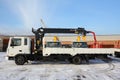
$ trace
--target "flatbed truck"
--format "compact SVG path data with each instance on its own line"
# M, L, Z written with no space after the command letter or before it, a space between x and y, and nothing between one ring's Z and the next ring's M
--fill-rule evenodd
M9 60L15 60L15 63L18 65L22 65L28 62L29 61L36 61L55 60L67 60L71 63L76 64L81 64L83 60L84 61L89 62L89 59L98 57L99 58L107 58L108 54L109 55L115 56L116 52L118 54L120 53L120 49L112 48L97 48L97 42L96 38L95 33L91 31L87 31L83 28L75 28L77 29L71 28L38 28L37 30L33 29L32 30L32 31L35 35L35 46L33 46L31 45L34 44L29 37L10 37L8 46L7 51L7 56ZM66 34L64 33L77 34L82 34L80 35L85 36L87 35L85 34L92 33L94 37L94 41L93 48L88 48L87 42L82 42L78 41L72 42L72 44L70 48L62 47L62 45L60 41L46 41L48 42L44 43L44 35L47 33L59 33ZM33 47L35 47L33 52L32 49Z

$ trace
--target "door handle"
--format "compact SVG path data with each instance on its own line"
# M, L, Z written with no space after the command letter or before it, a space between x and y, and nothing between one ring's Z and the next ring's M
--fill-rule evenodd
M19 52L22 52L22 50L19 50Z

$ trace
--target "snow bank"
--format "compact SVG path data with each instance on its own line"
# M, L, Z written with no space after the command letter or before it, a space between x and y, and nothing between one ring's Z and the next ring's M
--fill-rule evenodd
M14 63L14 61L9 61L5 60L5 54L7 53L0 53L0 80L120 80L120 62L116 61L114 61L111 63L106 63L98 59L96 60L90 60L90 64L88 65L89 64L73 65L75 64L61 63L57 62L57 63L50 62L44 63L44 62L36 64L26 64L22 66L19 66Z

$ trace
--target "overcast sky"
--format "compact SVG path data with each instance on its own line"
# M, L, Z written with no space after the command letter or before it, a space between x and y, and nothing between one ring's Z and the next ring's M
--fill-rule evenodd
M3 34L32 34L31 31L32 27L37 29L37 28L41 27L40 19L44 19L43 20L47 27L52 28L52 27L61 28L72 28L83 27L87 30L90 30L96 32L96 34L120 34L120 0L0 0L0 33Z

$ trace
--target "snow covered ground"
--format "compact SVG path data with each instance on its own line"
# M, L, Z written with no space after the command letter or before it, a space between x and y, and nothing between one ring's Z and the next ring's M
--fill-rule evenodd
M20 66L17 65L12 61L5 60L5 57L6 53L2 52L0 52L0 80L120 80L120 60L114 60L110 63L106 63L103 61L98 59L94 60L90 60L90 64L89 65L87 64L76 65L63 62L55 62L57 63L51 62L46 62L27 64Z

